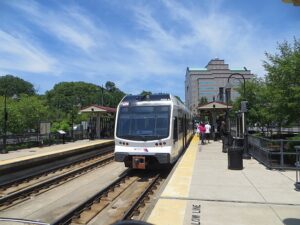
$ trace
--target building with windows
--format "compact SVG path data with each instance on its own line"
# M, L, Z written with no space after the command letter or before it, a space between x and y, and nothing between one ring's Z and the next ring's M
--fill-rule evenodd
M238 73L243 75L245 79L250 79L254 77L250 70L248 70L244 67L243 69L229 69L229 65L223 62L225 61L217 58L210 61L205 68L193 68L187 67L185 81L185 104L191 111L195 117L198 113L198 109L200 101L205 98L209 102L215 101L222 102L226 103L227 100L233 100L238 97L238 93L234 89L234 87L238 86L242 83L243 85L243 78L238 75L233 76L230 80L229 84L227 84L228 78L231 74Z

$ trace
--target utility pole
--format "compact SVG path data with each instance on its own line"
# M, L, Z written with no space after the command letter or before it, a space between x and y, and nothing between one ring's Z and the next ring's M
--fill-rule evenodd
M3 148L2 153L7 153L6 150L6 143L7 135L6 137L7 129L7 122L8 118L7 107L7 91L6 89L4 96L4 119L3 134L4 132L3 137Z
M101 85L102 95L101 101L102 99L101 103L103 107L104 105L104 101L103 97L104 93L104 89L103 85Z

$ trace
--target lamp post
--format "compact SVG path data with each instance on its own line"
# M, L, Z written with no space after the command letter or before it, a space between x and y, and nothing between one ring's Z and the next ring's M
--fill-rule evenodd
M8 118L7 107L7 89L4 94L4 119L3 134L3 148L2 153L7 153L6 150L6 143L7 135L6 137L7 129L7 122Z
M243 131L244 136L244 140L243 157L245 159L251 159L251 157L248 151L248 134L246 118L246 114L244 112L242 113L244 132ZM228 85L231 78L236 75L242 77L243 81L243 100L247 99L246 98L246 89L245 76L244 78L243 74L237 73L233 73L228 77L227 84ZM228 98L227 100L227 111L228 109ZM245 69L246 71L246 68Z
M74 105L72 105L71 118L71 132L72 142L74 142Z

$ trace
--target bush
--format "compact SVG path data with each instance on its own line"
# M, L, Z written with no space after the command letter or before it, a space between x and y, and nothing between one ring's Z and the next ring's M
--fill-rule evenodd
M295 151L295 148L294 147L298 145L299 147L300 145L300 134L295 135L297 136L290 137L286 139L290 140L292 141L288 143L288 151L292 151L291 152Z

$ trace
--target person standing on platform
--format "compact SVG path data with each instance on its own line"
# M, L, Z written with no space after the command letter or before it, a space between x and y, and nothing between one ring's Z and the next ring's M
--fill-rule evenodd
M196 135L200 137L200 134L199 125L200 124L196 123Z
M211 127L211 126L208 121L205 126L206 131L205 132L205 138L209 144L210 137Z
M225 152L225 138L226 134L227 134L225 121L222 121L221 123L220 130L220 134L222 142L222 152Z
M199 127L201 142L201 144L204 145L205 143L204 144L205 138L205 133L206 129L204 123L201 122L200 126Z

